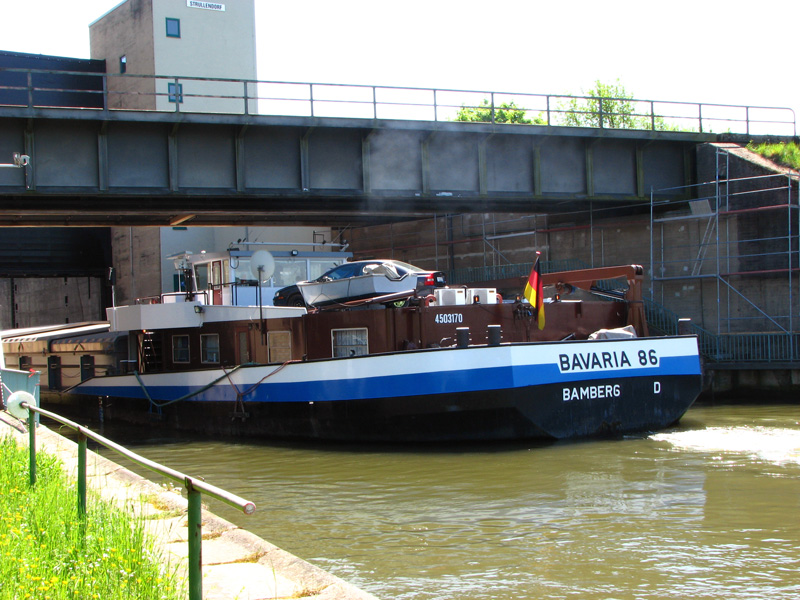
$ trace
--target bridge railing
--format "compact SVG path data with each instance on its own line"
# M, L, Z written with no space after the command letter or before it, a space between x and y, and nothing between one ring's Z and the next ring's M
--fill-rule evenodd
M153 110L175 112L407 120L432 121L473 121L527 125L722 133L797 135L796 116L791 108L667 101L645 99L427 88L298 82L75 72L11 68L0 68L0 106L87 108L106 110Z

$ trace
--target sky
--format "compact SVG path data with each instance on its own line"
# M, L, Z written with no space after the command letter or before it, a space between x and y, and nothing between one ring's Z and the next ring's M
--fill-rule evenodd
M255 0L259 80L360 84L544 94L580 94L589 90L597 79L608 84L618 80L635 98L702 103L791 107L800 118L800 67L797 48L800 0L775 0L761 3L708 0L565 1L517 0L513 2L462 0ZM0 50L89 58L88 25L121 2L117 0L3 0L0 10Z

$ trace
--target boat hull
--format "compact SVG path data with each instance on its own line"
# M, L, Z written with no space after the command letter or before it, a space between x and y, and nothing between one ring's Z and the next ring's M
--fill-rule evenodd
M519 344L428 350L263 366L243 366L229 371L215 370L95 378L72 389L79 394L111 397L105 416L117 415L127 420L145 420L158 413L169 427L222 434L352 441L411 442L575 438L605 436L660 429L677 422L701 392L701 372L695 337L687 337Z

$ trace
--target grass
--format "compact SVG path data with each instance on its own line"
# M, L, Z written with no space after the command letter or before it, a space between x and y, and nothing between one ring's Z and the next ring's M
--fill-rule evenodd
M747 145L748 149L785 166L796 169L800 169L800 145L794 141L789 143L775 143L771 144L767 143L757 144L751 143Z
M76 483L69 481L57 459L45 453L37 453L37 481L34 487L29 486L28 449L19 446L9 436L0 439L0 579L0 600L36 599L171 600L185 597L183 586L175 568L167 567L152 541L145 533L142 521L93 495L87 498L87 513L85 521L78 516Z

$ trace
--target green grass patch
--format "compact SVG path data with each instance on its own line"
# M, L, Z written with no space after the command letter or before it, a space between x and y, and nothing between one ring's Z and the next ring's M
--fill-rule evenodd
M750 143L747 147L748 149L785 166L796 169L800 169L800 145L794 142L788 143L778 143L772 144L766 143L758 144Z
M13 438L3 437L0 441L0 600L32 598L39 599L103 599L168 600L184 598L185 592L176 567L168 567L153 541L145 534L142 520L123 511L93 494L87 498L87 514L84 520L78 514L76 484L68 480L57 458L45 453L37 453L37 481L34 487L29 486L28 449L17 445Z

